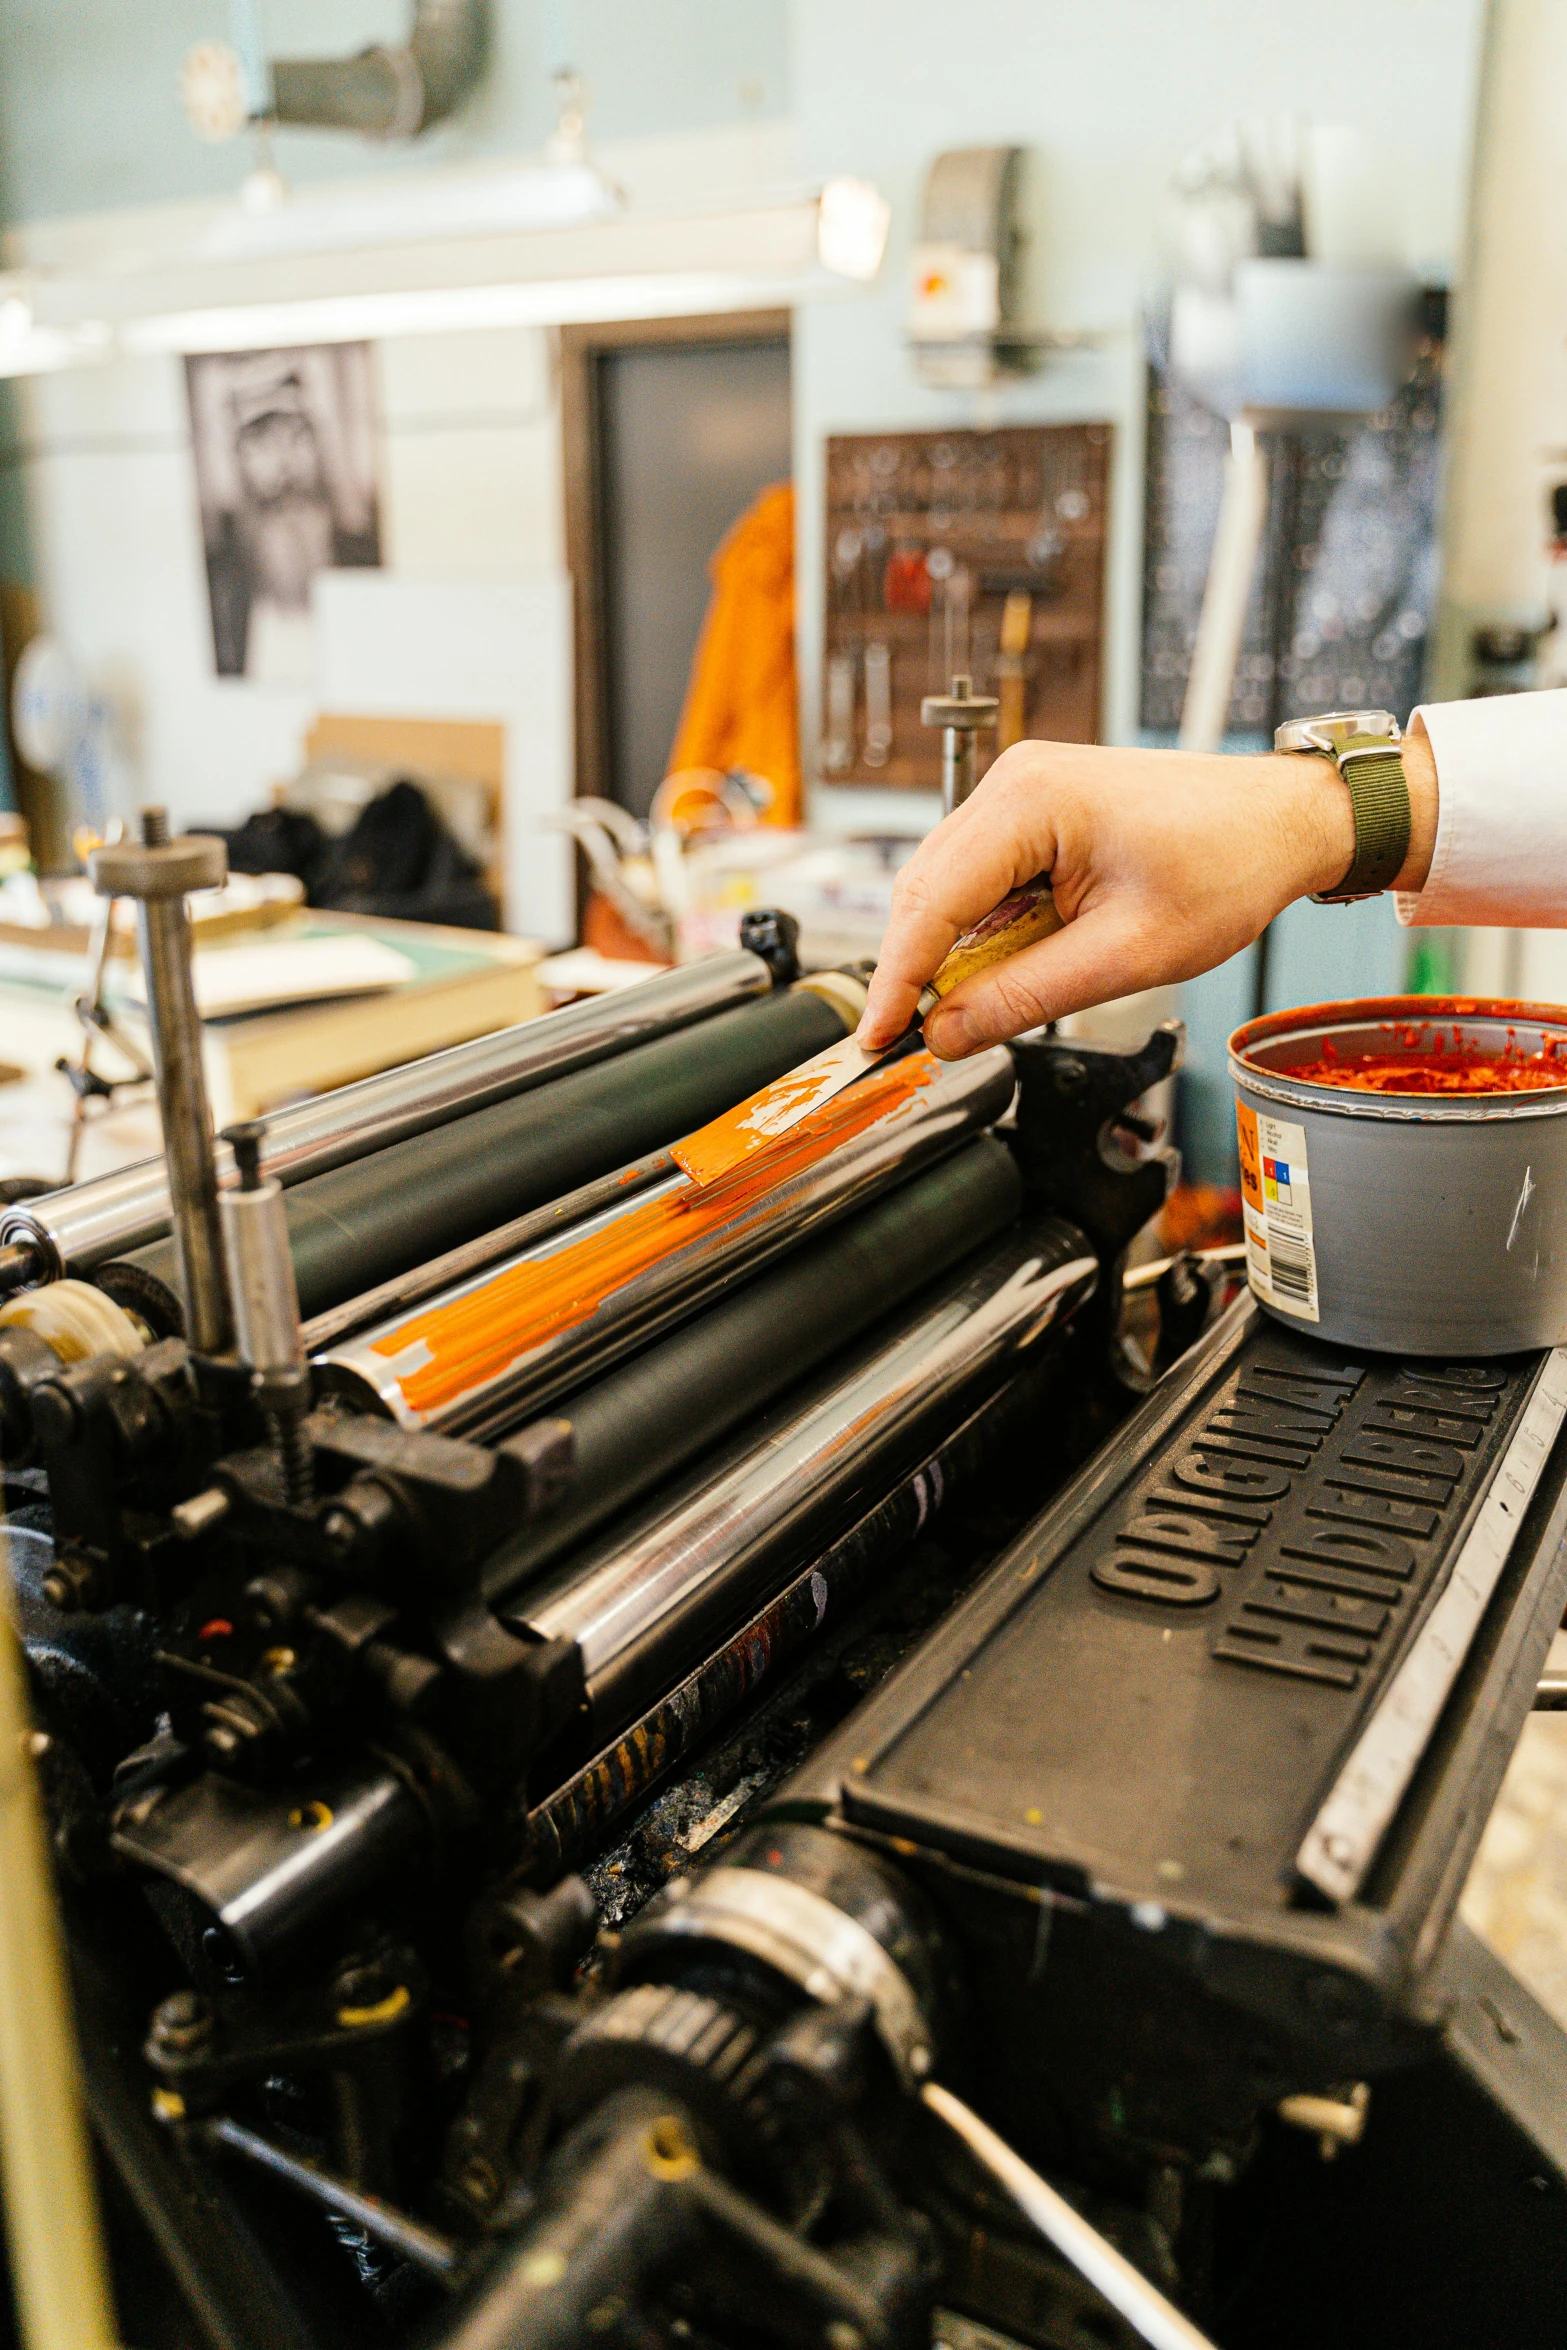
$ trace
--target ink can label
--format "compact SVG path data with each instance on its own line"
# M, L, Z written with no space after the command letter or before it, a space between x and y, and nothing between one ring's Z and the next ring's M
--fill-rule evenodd
M1237 1122L1248 1277L1253 1293L1278 1311L1315 1324L1319 1317L1306 1133L1300 1124L1271 1118L1237 1102Z

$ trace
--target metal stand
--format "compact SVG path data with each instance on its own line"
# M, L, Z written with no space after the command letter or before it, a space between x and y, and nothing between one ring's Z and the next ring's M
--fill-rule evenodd
M75 1097L68 1144L64 1184L74 1185L90 1100L101 1099L107 1104L126 1086L152 1082L154 1070L136 1043L117 1025L105 997L114 905L114 897L104 896L95 914L89 945L87 986L74 997L72 1008L84 1033L79 1055L74 1062L63 1056L55 1062L56 1070L67 1078ZM94 1041L101 1038L130 1063L134 1075L129 1079L106 1078L90 1066ZM119 846L124 829L116 818L106 834L106 845Z
M942 773L943 815L949 815L971 795L977 784L976 736L979 731L995 728L1001 706L995 697L973 695L971 676L960 672L952 677L950 695L924 697L920 709L924 725L943 728L943 764Z
M219 1195L239 1360L251 1372L252 1390L272 1432L285 1501L292 1508L307 1508L314 1494L313 1456L303 1423L312 1399L311 1376L304 1349L283 1190L277 1180L264 1175L260 1164L265 1122L256 1120L226 1129L224 1138L234 1151L240 1182Z
M189 1344L198 1355L220 1355L231 1345L232 1327L219 1217L212 1129L191 971L191 932L185 901L188 892L220 886L226 877L226 850L218 839L199 835L169 841L166 810L152 806L141 811L142 841L103 845L90 853L89 870L95 887L107 897L124 896L137 900L158 1096L172 1204L172 1221Z

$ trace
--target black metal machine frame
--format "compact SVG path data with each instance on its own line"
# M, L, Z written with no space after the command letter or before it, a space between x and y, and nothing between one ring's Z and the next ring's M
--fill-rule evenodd
M1567 1597L1567 1459L1551 1444L1424 1734L1339 1888L1311 1841L1378 1738L1548 1389L1551 1363L1408 1364L1340 1354L1240 1303L1215 1322L1217 1280L1185 1259L1160 1280L1157 1353L1138 1352L1124 1316L1123 1255L1170 1181L1133 1106L1173 1065L1176 1030L1118 1054L1040 1034L934 1086L904 1158L879 1133L780 1235L695 1269L472 1436L400 1421L349 1379L325 1388L303 1343L285 1193L254 1130L233 1136L238 1186L219 1185L181 990L179 895L200 857L153 826L105 878L144 897L152 961L184 1335L136 1332L137 1285L102 1275L125 1335L77 1360L24 1314L0 1330L0 1426L16 1586L128 2336L231 2350L311 2343L914 2350L941 2307L1042 2350L1112 2343L1555 2343L1567 2274L1567 2041L1452 1915ZM539 1205L499 1236L462 1239L452 1278L533 1262ZM769 915L749 934L772 988L794 981L787 924ZM612 1216L600 1164L558 1222ZM625 1171L633 1208L671 1180L660 1151ZM35 1279L47 1218L3 1270Z

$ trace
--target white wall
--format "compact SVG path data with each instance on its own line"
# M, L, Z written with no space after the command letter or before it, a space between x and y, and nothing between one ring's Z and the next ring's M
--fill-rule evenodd
M591 95L594 135L615 142L741 125L750 130L788 115L787 0L491 0L489 56L484 82L454 117L414 143L366 140L322 130L283 130L273 143L280 170L299 183L354 177L397 178L437 162L475 161L539 148L553 121L552 71L569 63L584 76ZM225 194L248 161L248 141L212 146L193 135L177 95L181 61L192 45L229 32L227 0L6 0L0 11L0 204L9 223ZM258 0L257 15L268 54L343 56L370 42L405 39L410 0Z
M165 798L177 820L237 821L299 764L301 735L319 705L313 687L283 688L215 676L182 369L178 359L142 358L32 379L19 388L22 459L37 583L45 618L90 684L107 695L121 716L120 799ZM416 576L481 579L561 571L560 442L548 338L537 329L385 343L378 348L383 552L389 568Z
M551 338L544 329L474 331L458 337L411 337L378 345L383 432L383 556L391 570L416 576L498 577L526 568L557 570L564 566L559 417Z
M21 492L26 543L45 618L87 683L119 713L115 795L122 813L149 796L167 800L176 822L239 820L299 765L302 733L323 702L315 687L283 688L215 677L181 361L134 358L26 380L14 388L16 427L5 482ZM518 328L388 340L376 346L382 551L388 576L493 594L495 629L506 627L522 580L549 586L539 610L558 616L565 600L561 433L554 337L545 329ZM631 142L604 151L603 162L639 207L654 211L721 204L777 187L793 170L792 132L775 125ZM557 720L570 701L570 644L552 616L547 633L559 671L542 702L521 658L516 683L549 740L543 775L538 743L511 747L519 791L508 851L516 917L558 939L567 916L565 851L533 836L533 803L570 793L570 745ZM12 256L39 266L88 267L130 247L192 241L215 216L211 204L42 221L10 237ZM459 714L452 697L422 689L410 699L392 651L378 693L360 695L360 707L416 715ZM488 692L471 716L503 716L523 728L517 695Z
M166 798L177 822L201 816L222 820L259 802L269 782L297 765L299 736L312 708L311 695L216 679L181 362L161 358L126 360L27 381L18 387L21 461L36 584L46 628L58 636L88 685L107 696L119 716L120 812L135 798Z
M1404 199L1404 245L1410 260L1445 277L1461 251L1482 0L1137 0L970 0L958 11L942 0L793 0L792 86L802 169L815 176L850 170L872 177L894 204L893 238L879 287L864 303L803 313L796 338L796 457L799 494L802 664L813 682L819 656L823 439L829 432L1101 417L1116 427L1104 734L1119 741L1135 737L1140 618L1142 377L1138 312L1162 198L1176 164L1200 138L1241 114L1294 114L1363 127L1393 159ZM1028 285L1038 324L1105 334L1095 351L1052 360L1040 374L990 396L936 392L918 383L902 345L904 286L924 167L941 148L1004 142L1036 150L1030 178ZM891 810L887 794L827 790L817 795L821 820L857 826Z
M571 857L566 840L546 819L571 796L573 735L570 589L564 575L541 570L531 577L452 576L449 565L435 578L367 568L318 574L312 596L320 696L325 707L365 715L499 721L505 732L504 914L507 928L554 944L570 940L573 920ZM460 531L446 534L460 551Z

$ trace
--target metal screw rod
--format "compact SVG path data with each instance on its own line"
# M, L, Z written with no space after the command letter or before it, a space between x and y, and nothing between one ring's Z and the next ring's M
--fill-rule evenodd
M191 933L183 898L144 901L139 909L161 1119L171 1182L174 1238L188 1320L187 1338L195 1351L211 1355L224 1351L231 1337L227 1294L223 1276L212 1136L190 966Z
M326 2208L347 2218L431 2277L450 2283L459 2264L456 2245L423 2223L277 2147L272 2142L223 2116L197 2124L197 2135L210 2145L223 2147L271 2173Z
M224 1130L239 1172L239 1184L222 1192L219 1205L224 1236L238 1358L253 1374L253 1391L269 1423L287 1503L299 1509L313 1500L313 1451L303 1425L311 1403L311 1380L302 1339L296 1286L282 1187L261 1171L265 1123L256 1119Z
M267 1416L284 1488L284 1497L289 1506L298 1509L308 1508L314 1498L314 1460L313 1449L304 1424L304 1413L308 1406L308 1389L306 1385L301 1402L267 1406Z
M232 1331L220 1227L213 1141L191 971L192 940L185 891L220 884L227 869L222 844L214 839L170 842L163 808L143 809L141 843L107 844L91 854L94 885L104 892L136 898L159 1104L172 1205L172 1226L190 1346L198 1353L218 1356L229 1347Z

